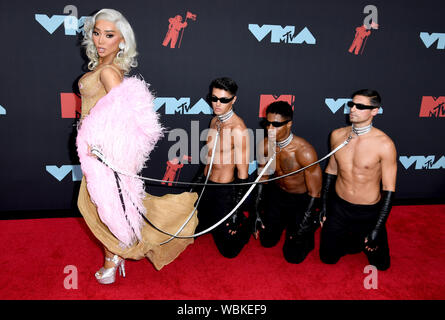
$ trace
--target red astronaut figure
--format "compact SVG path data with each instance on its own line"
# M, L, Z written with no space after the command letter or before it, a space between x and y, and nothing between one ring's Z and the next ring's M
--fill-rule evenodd
M366 44L367 37L371 34L371 32L370 28L377 29L378 29L378 24L374 22L372 22L369 28L364 25L361 26L356 28L356 32L355 37L350 48L348 49L351 54L354 50L354 54L357 55L363 52L365 44Z
M349 47L349 52L352 53L354 49L354 55L358 55L365 39L367 37L371 34L371 31L367 29L365 25L359 27L357 27L355 37L350 48Z
M184 164L179 162L178 158L174 158L174 159L167 161L167 166L165 174L162 180L169 181L176 181L175 180L175 179L178 169L182 168ZM172 183L170 182L168 184L168 186L172 186ZM162 182L162 184L165 184L165 182Z
M170 48L175 48L178 39L179 33L182 29L187 27L187 22L182 22L182 18L180 15L176 15L174 18L170 18L169 21L169 28L162 44L163 46L167 46L170 41Z

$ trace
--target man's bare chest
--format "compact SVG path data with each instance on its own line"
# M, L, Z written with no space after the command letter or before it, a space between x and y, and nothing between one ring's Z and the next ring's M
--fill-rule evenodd
M277 152L276 161L276 167L277 171L282 173L286 173L299 169L301 166L297 160L296 161L296 157L295 152L288 152L282 151L278 153Z
M219 151L223 152L232 150L234 147L234 136L232 131L231 128L221 128L218 130L215 128L210 128L210 131L207 140L207 144L208 148L212 149L215 145L216 146L216 150Z
M374 169L380 165L380 159L378 149L375 144L357 141L353 139L343 148L336 153L335 156L338 166L339 164L340 169L344 168L348 168L352 167L356 169L361 169L365 170L370 169Z

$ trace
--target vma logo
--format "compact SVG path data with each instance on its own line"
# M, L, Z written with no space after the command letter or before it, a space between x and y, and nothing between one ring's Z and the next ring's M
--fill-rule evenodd
M0 115L6 115L6 113L7 113L5 108L0 105Z
M405 168L405 169L409 169L415 162L415 170L428 169L445 169L445 156L442 156L439 160L435 161L435 156L433 155L429 155L431 156L401 156L400 155L399 160Z
M423 96L422 98L421 107L419 115L419 117L434 117L436 118L441 117L445 117L445 107L444 105L445 101L445 97L443 96L439 97L427 96Z
M81 100L76 94L72 93L62 93L60 94L61 104L61 117L64 118L80 118L81 112Z
M164 114L198 114L202 113L203 114L213 114L213 110L205 100L201 98L198 102L191 106L190 102L190 98L186 97L182 97L178 99L171 97L159 97L154 100L154 110L157 111L164 106L165 110Z
M420 37L427 49L428 48L433 44L433 43L437 41L437 44L436 49L445 49L445 33L433 33L429 34L428 32L420 32Z
M72 5L66 5L63 12L64 13L69 15L54 15L50 18L45 14L35 14L35 20L42 26L51 34L56 30L64 23L65 35L75 36L78 33L83 32L83 28L84 22L87 17L83 16L80 18L78 18L78 11L76 7Z
M262 25L261 27L257 24L249 24L248 27L249 31L254 35L256 39L260 42L270 33L271 35L271 43L278 43L301 44L305 43L308 44L316 44L316 39L312 34L306 26L297 34L295 32L295 26L285 26L284 28L279 25Z
M269 105L274 102L279 101L283 101L287 102L291 105L293 110L294 110L295 97L294 95L277 95L263 94L261 95L260 96L260 100L259 117L261 118L265 118L266 116L266 110Z
M58 166L54 165L47 165L46 167L46 171L48 172L55 178L59 181L62 181L71 171L72 173L72 181L79 181L81 180L83 175L81 170L81 166L79 165L63 165L59 168Z
M258 164L256 160L252 160L254 161L249 162L248 169L248 175L250 175L254 173L258 168Z
M335 114L341 107L344 107L344 114L349 114L350 112L350 108L346 105L348 101L349 102L353 99L347 98L342 98L336 99L330 98L326 98L325 101L326 106L331 110L331 112ZM383 111L382 107L380 107L378 113L382 115Z

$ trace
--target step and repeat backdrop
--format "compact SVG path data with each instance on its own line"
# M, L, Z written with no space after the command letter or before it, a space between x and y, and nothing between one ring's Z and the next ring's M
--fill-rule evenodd
M198 169L206 132L213 113L206 100L209 83L215 78L225 76L232 78L240 85L235 110L241 116L252 133L252 149L265 136L260 121L268 104L277 100L289 101L294 108L293 132L311 142L321 157L329 152L329 135L332 130L347 125L348 108L346 104L352 92L365 88L376 89L382 95L382 107L374 120L374 126L386 132L395 142L398 154L397 199L443 199L445 195L445 150L443 141L445 120L445 62L445 1L383 1L259 0L255 1L219 0L71 1L40 0L35 2L2 0L0 4L0 24L2 32L0 87L0 211L76 209L76 199L82 176L75 146L76 122L81 108L77 81L87 70L87 60L80 44L85 18L104 8L113 8L123 13L133 27L137 42L139 64L130 75L140 74L149 84L156 96L155 107L167 132L153 152L142 174L147 177L168 180L166 184L146 183L147 192L157 195L182 192L176 181L190 181ZM252 176L256 174L256 162L253 151L249 171Z

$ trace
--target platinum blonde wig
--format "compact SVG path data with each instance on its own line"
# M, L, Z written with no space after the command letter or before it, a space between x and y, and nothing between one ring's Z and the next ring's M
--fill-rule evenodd
M135 36L133 31L130 25L124 16L119 12L113 9L102 9L93 16L86 19L84 25L84 36L82 44L86 49L86 54L90 61L88 65L88 70L94 70L99 63L99 57L92 38L92 34L97 20L105 20L114 23L116 27L120 32L125 42L124 48L119 51L113 62L128 74L131 68L137 66L136 56L137 56Z

